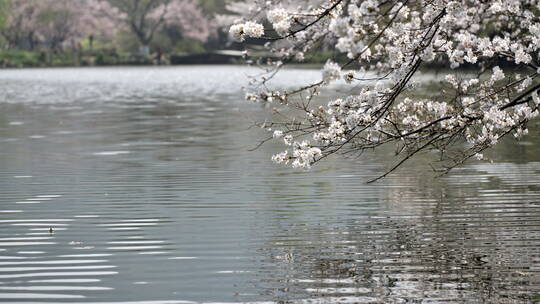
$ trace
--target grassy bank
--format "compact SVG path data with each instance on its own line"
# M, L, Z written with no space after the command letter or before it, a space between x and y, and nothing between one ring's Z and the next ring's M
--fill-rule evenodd
M196 63L212 63L216 64L235 63L245 63L241 56L233 58L225 56L221 58L215 58L215 55L222 51L205 51L203 48L194 50L183 50L170 54L163 54L158 61L158 54L154 53L147 57L140 56L127 52L120 52L113 49L102 48L93 50L86 49L82 51L68 51L56 52L13 50L0 50L0 68L48 67L85 66L137 65L168 64L175 63L193 60L191 57L197 57ZM304 61L296 63L305 64L324 64L328 58L339 59L346 60L343 58L333 58L335 54L325 51L313 53L306 57ZM270 54L261 51L257 56L265 57Z
M2 50L0 53L0 68L44 67L80 66L132 65L140 65L157 63L157 59L153 56L147 57L138 56L127 53L120 53L109 50L88 51L80 52L54 52L9 50Z

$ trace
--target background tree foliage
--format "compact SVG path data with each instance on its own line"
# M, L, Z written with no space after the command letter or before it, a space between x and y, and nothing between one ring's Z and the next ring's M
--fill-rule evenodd
M189 51L201 51L217 37L217 26L213 19L213 14L224 11L224 2L220 0L56 0L0 0L0 46L5 50L43 51L56 53L69 50L76 51L83 49L107 49L147 56L153 53L173 53Z

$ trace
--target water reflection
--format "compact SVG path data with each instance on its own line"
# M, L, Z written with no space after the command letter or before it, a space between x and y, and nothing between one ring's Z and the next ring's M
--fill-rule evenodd
M41 303L121 303L129 301L149 303L225 302L268 301L278 302L393 303L417 302L436 303L529 303L540 291L540 206L538 136L535 132L519 145L505 144L491 155L495 163L474 163L436 180L421 159L382 182L368 186L363 183L382 171L388 160L385 155L370 155L342 164L335 158L307 173L273 166L268 159L279 147L270 144L254 152L247 151L263 134L240 122L262 115L259 106L243 102L237 83L252 71L241 67L178 68L74 69L10 70L0 74L0 246L0 301L12 303L34 301ZM287 72L280 80L282 86L305 76L316 79L319 73L307 70Z

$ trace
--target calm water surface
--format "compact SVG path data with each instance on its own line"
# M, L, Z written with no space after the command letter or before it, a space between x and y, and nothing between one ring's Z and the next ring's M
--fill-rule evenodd
M256 70L236 66L206 67L174 67L1 70L0 78L0 301L11 303L187 303L196 302L393 303L533 303L540 293L540 148L538 130L520 142L505 143L490 155L495 162L473 162L445 177L434 179L427 164L418 160L378 184L366 185L367 180L383 172L392 155L368 155L344 162L334 158L307 173L273 165L268 158L282 147L271 143L251 153L247 150L266 134L249 127L251 120L264 118L261 107L244 101L240 88ZM275 85L299 84L304 79L318 79L318 71L288 70L275 81Z

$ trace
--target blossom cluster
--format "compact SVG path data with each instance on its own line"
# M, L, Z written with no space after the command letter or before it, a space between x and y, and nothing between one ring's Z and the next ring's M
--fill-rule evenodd
M291 21L288 12L283 8L277 8L272 10L268 11L267 16L268 21L272 24L275 30L279 35L283 36L287 35L291 26Z
M332 60L328 60L324 66L322 73L322 78L324 83L328 84L341 78L341 70L340 66L336 63L331 61Z
M292 158L291 164L293 168L298 168L309 169L313 163L314 163L322 156L322 152L320 148L311 146L309 142L304 140L305 141L291 143L291 142L286 140L286 143L293 146L293 150L292 155L289 155L289 151L285 151L277 154L272 157L272 160L277 163L281 163L288 164Z
M244 41L246 37L258 38L264 36L264 28L261 24L254 22L249 21L244 23L231 26L230 33L234 39L240 42Z

